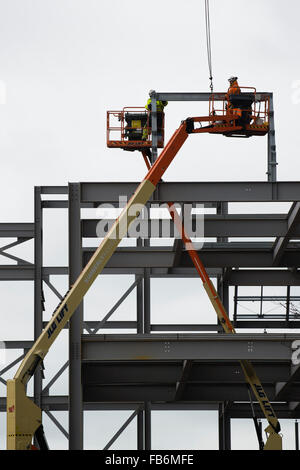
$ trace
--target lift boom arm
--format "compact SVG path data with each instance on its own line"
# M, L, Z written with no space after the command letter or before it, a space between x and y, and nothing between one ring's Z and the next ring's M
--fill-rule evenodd
M186 129L186 123L184 121L174 134L156 162L140 184L124 209L76 281L55 310L51 319L22 362L13 379L7 381L7 449L14 450L23 450L30 449L33 436L41 426L41 409L26 396L26 387L27 383L43 360L57 337L71 317L94 281L101 272L123 238L127 233L129 226L139 214L153 193L157 184L188 136Z
M13 379L7 381L7 449L14 450L23 450L30 449L33 436L40 430L42 421L41 410L31 399L26 396L26 386L36 369L40 365L57 337L71 317L94 281L101 272L123 238L126 234L130 225L140 213L142 209L153 193L162 176L193 129L193 121L201 122L201 118L190 118L181 123L180 127L175 132L168 143L135 192L90 260L81 273L76 281L55 310L49 322L22 362ZM278 422L275 416L273 421L267 413L265 406L270 404L259 381L259 390L252 387L253 391L257 390L256 395L264 413L272 429L276 429ZM242 366L245 373L249 378L249 383L254 382L255 373L251 365L243 361ZM209 128L202 128L201 132L209 132ZM213 303L219 302L209 294ZM267 405L262 406L263 401L262 397Z

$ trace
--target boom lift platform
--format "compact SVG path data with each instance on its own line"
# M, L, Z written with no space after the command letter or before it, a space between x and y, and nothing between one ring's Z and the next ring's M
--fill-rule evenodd
M269 96L257 93L255 87L240 87L242 93L229 95L222 93L211 94L209 101L209 115L203 117L193 118L188 129L189 133L202 133L206 132L214 134L220 134L229 137L241 137L262 136L267 134L269 129ZM124 150L140 150L152 147L151 118L151 113L140 107L125 107L120 111L107 111L107 146L110 148L121 148ZM163 148L164 144L164 118L160 129L158 129L158 148ZM238 109L240 116L235 115ZM202 123L206 123L206 127L202 127Z
M125 108L120 112L108 112L108 116L113 113L120 121L121 138L113 141L108 139L108 146L141 151L147 163L148 172L100 245L73 285L56 308L51 319L42 333L24 359L12 380L7 380L7 448L23 450L32 449L32 440L35 435L41 450L47 448L42 425L42 411L26 394L27 384L37 368L41 366L45 357L54 341L71 317L96 278L102 271L131 225L154 192L159 181L190 134L195 133L211 133L229 136L249 137L253 135L265 135L268 131L268 111L267 100L262 96L257 97L255 90L250 97L243 95L243 100L234 101L222 94L223 105L219 114L214 105L215 101L220 100L220 96L211 96L209 116L188 118L182 122L151 167L146 158L146 151L152 144L148 128L146 141L140 138L145 120L149 122L149 117L138 118ZM280 425L260 381L249 361L240 361L247 382L251 388L268 422L265 450L281 449ZM216 292L196 251L189 248L189 253L197 270L212 304L226 333L235 333L235 332L222 303ZM176 225L180 227L180 218L170 203L170 213ZM182 233L184 243L191 242L183 228ZM111 130L108 117L108 137ZM127 133L124 125L125 121L128 126ZM241 110L235 115L234 109ZM208 125L201 128L203 122Z
M147 148L151 148L152 144L151 135L151 113L144 108L140 107L125 107L120 111L107 111L107 147L112 148L121 148L128 151L139 150ZM164 145L164 122L163 120L162 125L160 138L158 142L158 148L162 148Z

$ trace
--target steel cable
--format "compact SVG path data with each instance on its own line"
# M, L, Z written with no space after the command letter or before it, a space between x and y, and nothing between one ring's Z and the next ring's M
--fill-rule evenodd
M212 66L212 62L211 45L210 24L210 23L209 0L205 0L205 15L206 35L206 41L207 51L208 65L209 71L210 89L212 93L213 91L213 85Z

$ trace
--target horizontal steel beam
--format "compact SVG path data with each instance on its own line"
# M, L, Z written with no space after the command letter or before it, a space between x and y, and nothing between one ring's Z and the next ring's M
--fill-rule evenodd
M263 268L272 267L273 259L272 242L260 242L254 243L246 242L232 243L205 243L202 249L198 251L199 256L203 263L207 267L216 267L220 268L236 266L243 268ZM140 268L144 267L163 268L170 268L174 267L176 254L172 247L164 246L166 247L126 247L117 249L106 265L109 268ZM281 260L280 266L285 267L295 267L300 266L300 251L298 243L290 243ZM179 267L192 267L193 263L187 251L183 250L181 254ZM83 264L86 265L92 256L96 249L95 247L87 247L83 249Z
M29 239L34 237L34 224L32 223L0 223L0 237L7 238L13 237L14 238L29 238Z
M283 329L290 328L291 330L296 329L300 329L300 321L288 321L290 322L283 321L279 321L275 319L271 320L272 319L262 319L258 320L254 320L250 321L245 320L236 321L234 326L238 329L244 328L245 329ZM242 316L241 314L240 317Z
M22 265L23 266L17 265L0 265L0 281L21 281L34 280L34 267L30 266Z
M196 331L200 332L209 331L222 331L223 333L223 329L221 325L215 324L152 324L150 327L151 331L169 331L167 332L174 331Z
M220 360L226 361L243 359L261 361L290 361L292 353L291 345L298 335L268 334L254 334L250 335L240 333L235 335L204 334L148 335L82 335L82 361L125 360L183 360L187 359L196 360Z
M281 214L275 215L264 214L254 215L243 214L239 215L217 215L205 215L203 227L205 237L270 237L268 238L285 236L288 229L288 221L286 216ZM97 237L97 226L99 222L106 222L109 228L113 225L114 219L98 219L86 219L81 221L81 229L82 237L86 238L93 237ZM155 225L159 237L163 237L163 227L165 223L161 220L153 222L153 218L152 221L136 221L136 224L139 224L141 233L147 233L151 234ZM293 229L293 238L300 238L300 223ZM170 219L170 237L174 237L174 222ZM192 218L196 223L196 216ZM197 219L201 219L198 215ZM176 230L175 235L177 236Z
M88 402L97 401L118 401L122 400L127 401L170 401L174 400L175 390L175 384L153 384L149 385L141 384L117 385L83 386L83 400ZM206 384L186 383L182 398L183 401L226 401L244 401L249 400L248 389L246 382L237 384L224 384L220 383L210 384ZM270 384L264 384L264 389L270 400L275 400L275 386Z
M32 347L33 343L33 341L19 340L11 340L5 341L6 340L2 341L4 344L6 349L29 349Z
M155 95L158 100L169 101L209 101L212 93L198 92L156 92ZM222 99L223 100L225 96L225 91L221 92L214 92L214 100L217 101ZM271 92L256 92L256 98L263 96L270 97L273 95Z
M68 194L68 186L41 186L41 194Z
M228 281L229 285L251 286L288 286L300 286L300 275L297 271L281 270L261 270L252 269L250 270L245 269L243 270L232 270L228 276ZM13 281L24 280L34 281L34 269L26 266L14 266L8 265L6 266L0 266L0 281ZM150 268L150 276L153 278L195 278L199 275L193 267L179 267L173 268L164 267L162 268ZM113 275L111 274L130 275L136 274L143 275L143 267L108 267L103 270L102 274ZM64 275L68 273L68 267L45 267L43 270L45 279L50 275ZM221 268L206 268L210 278L222 274Z
M34 281L34 267L25 265L0 265L0 281ZM43 278L48 280L49 275L64 275L68 274L68 267L51 267L43 267Z
M300 274L297 270L296 272L288 270L269 270L251 269L249 270L232 270L228 277L228 281L229 285L238 286L300 286Z
M185 362L190 362L191 364L186 382L209 383L213 384L218 383L228 383L233 384L240 383L244 383L244 376L241 368L238 362L211 361L207 362L191 361L159 361L124 361L84 362L82 366L82 379L84 386L91 386L95 385L99 386L107 384L114 385L122 385L138 383L148 384L159 383L173 383L174 385L182 379L182 370ZM288 380L290 375L290 364L287 362L274 363L275 362L255 362L255 370L263 383L275 383L274 377L278 381L282 382Z
M194 401L193 403L181 401L182 402L151 402L151 409L155 411L217 411L219 407L219 401L210 400L207 402ZM138 405L143 405L142 401L132 402L134 401L126 402L122 401L118 402L106 401L108 402L84 402L83 407L85 411L115 411L134 410ZM47 397L42 397L42 409L54 411L68 411L68 396L49 396ZM248 418L252 418L251 404L246 401L245 403L233 403L227 410L228 416L233 419ZM276 414L279 419L300 419L300 409L291 410L288 403L273 403ZM6 412L6 397L0 397L0 412ZM260 407L254 403L255 413L258 418L263 418Z
M136 329L137 325L137 321L108 321L101 325L101 329ZM92 329L97 328L99 325L99 320L97 321L85 321L83 327L87 326L88 327ZM44 328L49 323L46 321L42 323ZM64 329L68 329L69 328L69 324L67 323L64 327Z
M197 202L202 203L207 202L211 203L224 202L289 202L300 201L300 182L294 181L288 182L162 182L158 184L156 195L156 200L158 203L171 201L176 202L188 203ZM126 196L130 198L138 186L139 182L120 182L116 183L112 182L102 183L81 183L81 192L82 202L96 202L100 203L107 202L119 202L119 196Z

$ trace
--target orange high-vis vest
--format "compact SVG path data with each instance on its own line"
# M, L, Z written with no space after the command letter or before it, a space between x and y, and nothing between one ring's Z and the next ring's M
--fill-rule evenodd
M230 86L226 95L227 100L231 94L237 94L241 93L241 91L237 81L235 80Z
M229 100L229 96L233 94L240 94L241 92L240 88L236 79L230 86L227 93L226 94L226 99L228 103L227 105L227 109L226 114L232 114L236 115L240 117L242 116L242 110L239 108L234 108L232 104L231 104Z

